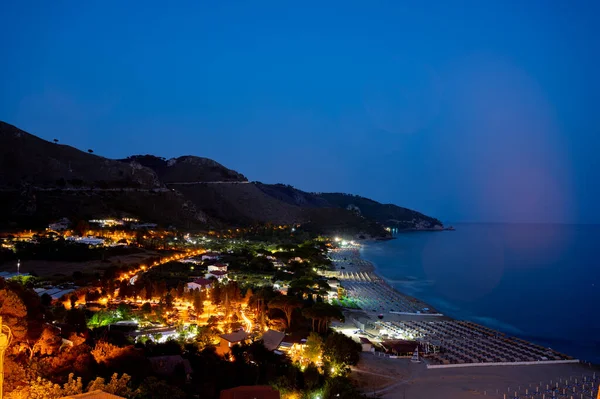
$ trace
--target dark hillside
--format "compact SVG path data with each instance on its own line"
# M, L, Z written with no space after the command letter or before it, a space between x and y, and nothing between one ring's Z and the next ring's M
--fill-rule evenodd
M383 226L375 221L362 217L353 212L340 208L315 208L311 209L304 209L304 214L308 221L303 225L303 229L311 232L333 235L340 235L345 236L350 235L355 237L362 235L366 238L387 238L391 236L383 227Z
M263 223L287 224L300 223L317 232L385 237L384 225L408 229L430 229L442 223L418 212L392 205L384 205L366 198L342 194L313 194L282 184L249 183L243 175L207 158L184 156L168 160L151 155L136 155L120 161L108 159L64 145L43 140L8 124L0 122L0 202L0 224L41 227L54 220L64 217L74 220L113 216L131 216L164 226L173 225L183 228L245 226Z
M0 225L7 227L29 227L33 228L46 226L49 222L64 217L74 221L103 217L120 217L131 216L136 217L146 222L156 223L165 227L171 225L181 228L195 229L210 226L221 226L220 222L212 219L190 201L178 193L167 191L147 190L143 191L134 189L130 190L103 191L93 190L81 191L59 190L42 190L25 189L23 190L0 191L0 202L4 205L0 211Z
M206 184L178 185L176 189L182 193L210 216L238 225L270 222L280 224L297 223L302 221L302 215L301 208L284 202L266 194L253 183L232 183L216 184L204 183Z
M7 123L0 122L0 187L18 187L23 183L28 183L38 187L71 186L75 187L80 186L141 187L156 187L160 185L159 179L153 171L142 166L138 163L124 163L81 151L67 145L51 143L23 131Z
M367 218L374 220L387 226L397 227L401 229L431 229L444 226L439 220L425 215L419 212L391 204L382 204L376 201L366 198L354 195L339 193L319 193L318 196L333 205L354 211Z
M291 205L313 208L314 207L331 207L331 204L324 199L316 195L299 190L290 185L278 184L269 184L255 183L258 188L266 194L272 197Z

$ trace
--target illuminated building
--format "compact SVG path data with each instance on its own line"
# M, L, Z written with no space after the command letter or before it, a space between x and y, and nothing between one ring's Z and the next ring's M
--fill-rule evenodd
M241 329L235 332L227 334L223 334L219 336L220 340L219 346L217 348L217 353L223 355L230 352L230 348L234 345L245 342L248 338L248 334L245 331Z

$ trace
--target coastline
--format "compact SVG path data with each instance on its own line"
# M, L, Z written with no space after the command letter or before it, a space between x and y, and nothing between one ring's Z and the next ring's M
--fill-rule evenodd
M418 263L423 249L422 243L431 241L423 235L423 238L406 238L404 243L391 243L361 242L360 256L373 263L373 272L404 295L414 295L420 300L437 308L449 318L460 321L470 321L500 332L509 337L513 337L527 341L546 348L550 348L577 358L587 363L600 364L600 353L597 345L598 339L592 334L575 334L582 324L568 323L566 318L558 328L548 333L546 328L537 326L542 325L548 320L547 308L542 308L543 317L536 314L529 317L517 315L508 311L514 304L514 299L507 309L499 307L499 303L505 303L503 295L510 295L505 302L511 302L510 294L498 291L471 305L466 300L463 307L459 299L456 303L451 298L469 297L469 291L457 291L446 297L439 288L432 286L434 278L427 277L424 270L437 276L439 286L449 286L455 282L440 280L440 276L451 276L444 271L443 255L433 256L437 261L436 265L429 264L429 269L422 269ZM452 245L438 243L454 243L464 239L459 235L451 235L446 238L432 241L438 244L428 248L439 250L438 254L448 254ZM514 281L515 273L527 270L530 277L542 272L532 267L524 268L507 260L505 267L511 274L509 281ZM553 264L547 275L544 270L544 284L537 286L542 287L558 280L545 277L559 274ZM462 255L451 257L472 267L478 262ZM503 239L504 230L499 232L495 230L490 233L494 238ZM539 296L522 297L531 303L537 304ZM458 284L466 289L476 282L473 280L466 284ZM473 234L465 227L460 229L462 233ZM597 322L585 323L595 326ZM453 237L461 237L458 241ZM502 283L505 290L507 285ZM585 283L582 289L586 290Z
M377 273L376 266L371 262L363 258L357 248L343 250L344 255L340 258L332 259L335 267L335 272L338 272L341 280L362 282L360 281L368 281L379 284L384 287L383 294L387 295L387 304L395 307L384 308L383 304L374 309L368 309L362 308L362 310L370 314L386 314L389 312L395 312L391 314L409 313L414 314L443 316L441 313L425 302L417 298L401 292L388 283L386 279Z
M513 335L471 321L453 318L440 313L424 301L404 293L394 287L382 276L378 274L376 266L364 258L357 247L333 250L328 252L336 270L329 275L338 278L345 292L339 302L350 314L350 318L359 330L378 343L401 341L412 341L420 346L422 350L434 350L427 357L427 367L466 367L500 365L523 365L568 362L579 364L578 360L566 354Z

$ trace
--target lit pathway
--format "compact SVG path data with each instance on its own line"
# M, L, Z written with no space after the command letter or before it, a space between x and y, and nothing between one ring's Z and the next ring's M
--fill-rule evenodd
M247 326L247 332L251 332L252 330L253 325L251 320L246 316L244 312L244 308L241 308L240 311L241 316Z

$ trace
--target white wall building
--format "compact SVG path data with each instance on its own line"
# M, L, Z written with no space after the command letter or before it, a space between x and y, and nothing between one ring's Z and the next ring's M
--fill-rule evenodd
M214 265L209 265L207 269L209 273L210 272L215 271L220 271L227 272L227 269L228 265L224 264L216 264Z
M215 271L211 271L206 274L205 277L205 278L209 279L212 277L216 278L219 282L221 282L225 279L228 278L228 275L226 271L222 271L216 270Z

